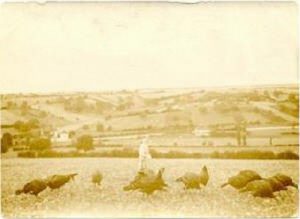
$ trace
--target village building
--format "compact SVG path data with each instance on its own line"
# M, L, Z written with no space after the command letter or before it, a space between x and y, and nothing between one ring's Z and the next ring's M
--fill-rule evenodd
M72 139L70 137L68 132L63 130L55 130L52 135L51 140L52 144L56 146L62 146L67 145L72 143Z

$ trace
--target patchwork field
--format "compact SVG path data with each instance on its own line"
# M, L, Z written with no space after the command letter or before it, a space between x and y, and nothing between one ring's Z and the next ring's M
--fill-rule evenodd
M221 217L235 216L260 217L285 217L298 215L298 191L294 188L275 193L276 199L256 198L246 193L241 194L231 187L220 188L221 184L225 182L227 178L235 174L241 169L253 169L263 176L267 177L280 172L289 175L298 183L299 174L298 161L286 160L225 160L185 159L152 159L151 166L156 170L162 167L166 167L164 177L169 186L168 190L164 192L157 192L148 197L138 192L124 192L121 188L134 178L137 168L137 159L116 159L82 158L65 159L2 159L2 213L4 217L26 217L30 216L43 217L98 217L102 216L111 217L141 216L156 217L202 217L206 216ZM45 190L37 197L26 195L17 196L13 193L20 188L27 182L35 178L48 176L54 174L65 174L74 172L79 174L74 181L55 191ZM209 184L201 190L183 190L183 186L174 180L187 171L199 171L203 165L207 165L210 176ZM100 170L104 177L102 185L99 189L91 184L91 174L96 170Z

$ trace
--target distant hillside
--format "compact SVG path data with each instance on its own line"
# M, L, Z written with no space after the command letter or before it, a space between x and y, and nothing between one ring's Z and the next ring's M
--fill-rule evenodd
M156 129L174 127L209 127L213 125L232 124L241 119L246 120L248 124L253 126L264 125L293 125L298 124L299 99L298 86L294 85L281 85L273 86L237 87L209 88L203 89L198 88L182 89L150 89L129 91L127 90L112 92L83 92L47 94L29 94L1 95L2 110L1 117L2 124L11 124L19 120L26 120L34 118L41 120L42 125L62 128L65 126L72 127L73 124L75 129L79 129L85 125L95 125L100 122L106 129L113 131L144 129Z

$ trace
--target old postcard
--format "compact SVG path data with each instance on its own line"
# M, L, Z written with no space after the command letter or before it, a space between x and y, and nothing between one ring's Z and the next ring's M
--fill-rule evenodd
M0 5L0 42L1 146L1 214L3 218L158 218L186 218L297 217L299 209L299 114L297 5L293 2L204 2L200 3L142 2L100 2L78 3L48 2L43 4L31 3L5 3Z

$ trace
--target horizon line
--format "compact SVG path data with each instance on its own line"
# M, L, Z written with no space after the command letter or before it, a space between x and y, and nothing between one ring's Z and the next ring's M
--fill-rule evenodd
M226 85L204 86L200 86L194 87L196 86L186 87L156 87L134 88L121 88L105 89L95 90L97 89L89 90L78 90L74 89L73 91L64 91L60 90L54 91L30 91L8 92L0 92L0 96L7 95L42 95L59 94L66 93L64 94L73 93L94 93L109 92L113 92L117 93L118 92L129 91L133 91L154 90L170 90L187 89L185 90L194 89L212 89L233 88L247 88L276 87L287 86L294 87L294 86L298 87L300 83L278 83L274 84L270 83L271 84L261 84L239 85Z

